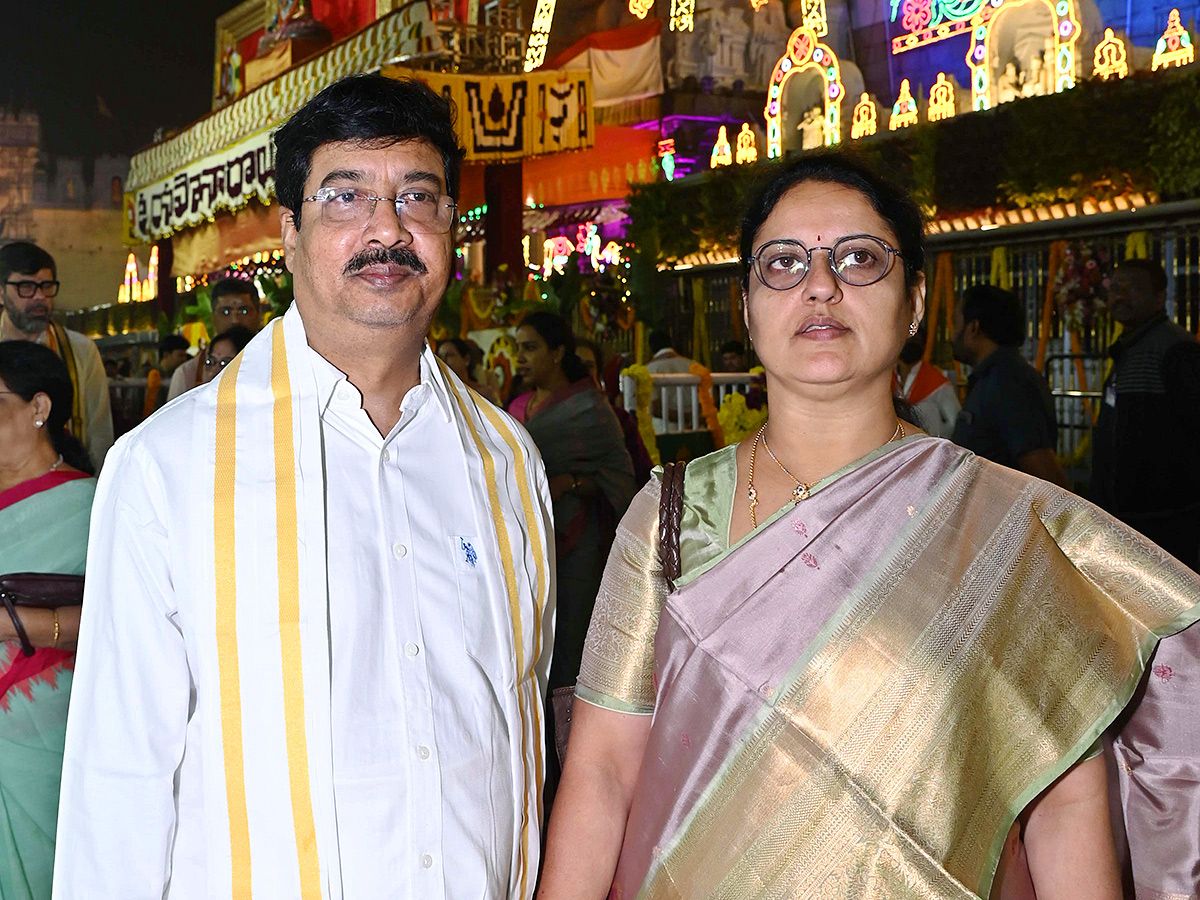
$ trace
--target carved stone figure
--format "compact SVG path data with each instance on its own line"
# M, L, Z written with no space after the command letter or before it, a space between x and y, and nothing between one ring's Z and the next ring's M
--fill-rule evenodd
M1021 91L1022 97L1040 96L1048 93L1046 83L1045 72L1042 58L1035 55L1030 61L1030 67L1024 75L1024 81Z
M819 105L806 110L797 128L801 136L801 149L812 149L824 147L824 116L823 111Z
M996 84L999 104L1005 103L1017 99L1021 94L1021 88L1020 79L1014 63L1010 62L1006 64L1004 73L998 78Z

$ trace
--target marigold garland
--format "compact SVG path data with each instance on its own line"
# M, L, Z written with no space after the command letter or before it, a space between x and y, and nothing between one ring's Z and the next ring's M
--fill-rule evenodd
M727 443L737 443L756 432L767 419L768 412L765 405L758 409L749 409L745 395L739 392L732 392L724 398L718 414L718 419L723 430L724 438Z
M622 369L621 375L632 379L635 383L636 413L639 433L654 466L661 465L661 460L656 441L650 410L653 388L651 374L645 365L635 364Z
M711 371L699 363L693 363L689 369L689 373L700 378L700 383L698 387L698 396L700 408L708 429L712 435L715 450L725 446L722 426L719 420L719 414L713 399L713 384Z

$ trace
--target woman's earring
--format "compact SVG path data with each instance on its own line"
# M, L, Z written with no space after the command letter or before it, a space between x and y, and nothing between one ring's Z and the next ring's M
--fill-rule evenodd
M37 419L39 420L35 420L35 427L42 428L45 422L41 419Z
M915 322L911 324L908 332L910 337L915 336L920 327Z

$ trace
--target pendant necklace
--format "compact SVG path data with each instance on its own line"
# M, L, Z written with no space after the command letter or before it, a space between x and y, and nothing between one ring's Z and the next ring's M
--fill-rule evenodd
M767 423L765 421L756 434L751 449L748 478L748 499L752 530L757 528L756 510L758 503L758 494L753 482L757 448L760 441L773 461L795 484L792 493L793 504L798 504L810 497L811 491L817 482L805 483L796 478L773 453L765 436ZM886 443L889 443L906 436L902 421L897 419L896 430Z

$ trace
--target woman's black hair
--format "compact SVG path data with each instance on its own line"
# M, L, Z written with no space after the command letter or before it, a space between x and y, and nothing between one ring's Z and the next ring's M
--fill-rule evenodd
M37 394L45 393L51 402L51 409L43 427L55 451L60 454L66 464L90 475L94 470L87 451L78 439L67 431L73 404L74 390L66 364L51 350L34 342L22 340L0 341L0 381L27 403L32 401Z
M898 241L906 289L912 290L925 263L923 242L924 220L918 206L907 194L870 169L840 153L828 152L806 155L782 168L760 191L751 202L743 219L740 238L740 251L743 291L748 291L752 264L750 258L754 252L759 230L784 195L794 187L809 181L837 184L860 192L883 219L888 222Z
M545 311L536 311L528 314L521 320L520 325L531 327L536 331L551 350L563 347L564 351L560 366L568 381L572 383L588 377L588 373L576 352L576 339L569 324L561 316Z
M460 165L463 155L454 127L454 111L451 103L422 82L411 79L396 79L377 74L364 74L346 77L324 88L274 133L276 193L281 205L292 213L295 227L300 228L304 186L310 173L313 154L322 145L339 142L355 142L382 147L409 140L426 139L441 155L444 171L445 192L454 200L458 199Z
M253 331L243 325L234 325L216 335L209 344L209 353L215 344L222 341L228 341L234 348L236 353L241 353L255 336Z
M466 340L456 337L451 337L442 340L438 344L438 350L442 346L448 344L453 346L466 362L469 369L471 354L470 346Z

